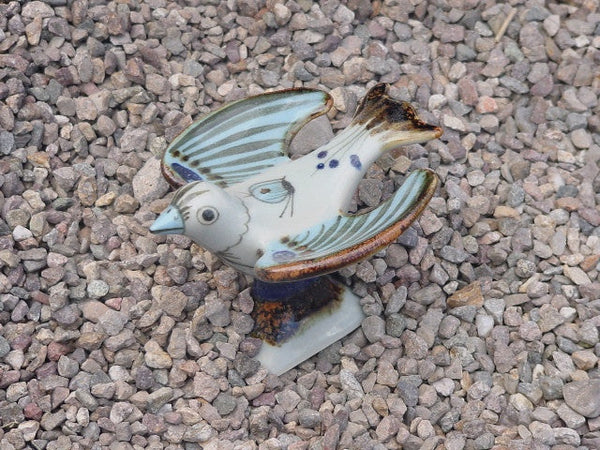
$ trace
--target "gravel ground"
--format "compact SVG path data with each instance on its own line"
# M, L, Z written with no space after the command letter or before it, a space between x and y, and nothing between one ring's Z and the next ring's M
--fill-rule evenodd
M5 449L159 448L214 449L398 448L413 449L600 449L600 281L600 104L600 13L597 0L399 0L395 1L155 0L49 0L11 1L0 5L0 448ZM370 260L341 271L344 278L362 298L366 318L359 330L279 378L268 374L251 359L258 343L248 336L252 326L248 281L182 236L153 236L147 228L170 199L157 159L175 135L196 117L228 101L271 89L307 86L330 90L336 102L330 120L319 120L297 150L320 142L348 124L359 98L377 81L392 83L391 96L415 103L426 121L444 126L445 136L424 146L414 145L382 159L358 188L357 206L373 206L388 196L415 167L433 167L442 185L421 219L393 245Z

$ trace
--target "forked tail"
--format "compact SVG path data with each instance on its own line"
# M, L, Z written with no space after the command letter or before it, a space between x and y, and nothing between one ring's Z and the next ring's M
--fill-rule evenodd
M365 96L360 103L353 119L352 123L366 128L374 136L383 141L383 152L399 146L423 142L440 137L442 133L441 128L423 122L409 103L397 101L389 97L386 92L387 84L376 84Z

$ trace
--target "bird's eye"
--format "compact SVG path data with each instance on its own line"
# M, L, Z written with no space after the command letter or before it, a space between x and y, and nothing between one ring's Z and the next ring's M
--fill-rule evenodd
M197 214L197 218L200 223L207 225L214 223L217 219L219 215L218 211L213 207L208 206L203 208L199 210Z

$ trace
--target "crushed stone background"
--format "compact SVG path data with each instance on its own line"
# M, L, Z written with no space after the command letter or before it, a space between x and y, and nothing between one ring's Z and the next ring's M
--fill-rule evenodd
M600 12L597 0L514 0L282 1L51 0L3 2L0 7L0 441L1 449L337 449L600 449L600 283L598 279L600 252ZM445 128L441 140L399 149L373 167L356 192L356 208L376 205L391 194L414 167L431 167L442 184L424 215L398 242L368 261L343 270L342 276L362 298L366 319L357 331L279 378L268 374L251 359L259 344L248 336L252 326L248 281L182 236L163 237L150 234L147 228L173 195L160 175L158 158L172 139L194 119L228 101L273 89L307 86L331 91L336 104L328 120L317 120L293 145L299 154L319 145L348 124L358 101L375 82L391 83L391 96L414 103L424 120Z

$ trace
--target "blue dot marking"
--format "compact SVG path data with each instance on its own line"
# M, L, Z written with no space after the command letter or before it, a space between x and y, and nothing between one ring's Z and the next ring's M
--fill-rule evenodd
M320 163L316 166L318 170L319 168L319 170L324 168L324 164L322 163Z
M325 158L327 155L327 151L322 151L317 154L317 156L320 160L321 159Z
M362 168L362 164L358 156L359 155L354 154L350 156L350 161L352 166L359 170Z
M335 159L331 159L333 160L329 161L329 167L331 168L335 168L339 165L339 161Z
M273 261L281 263L289 261L295 257L296 256L294 252L287 250L282 250L278 251L275 251L272 255Z

